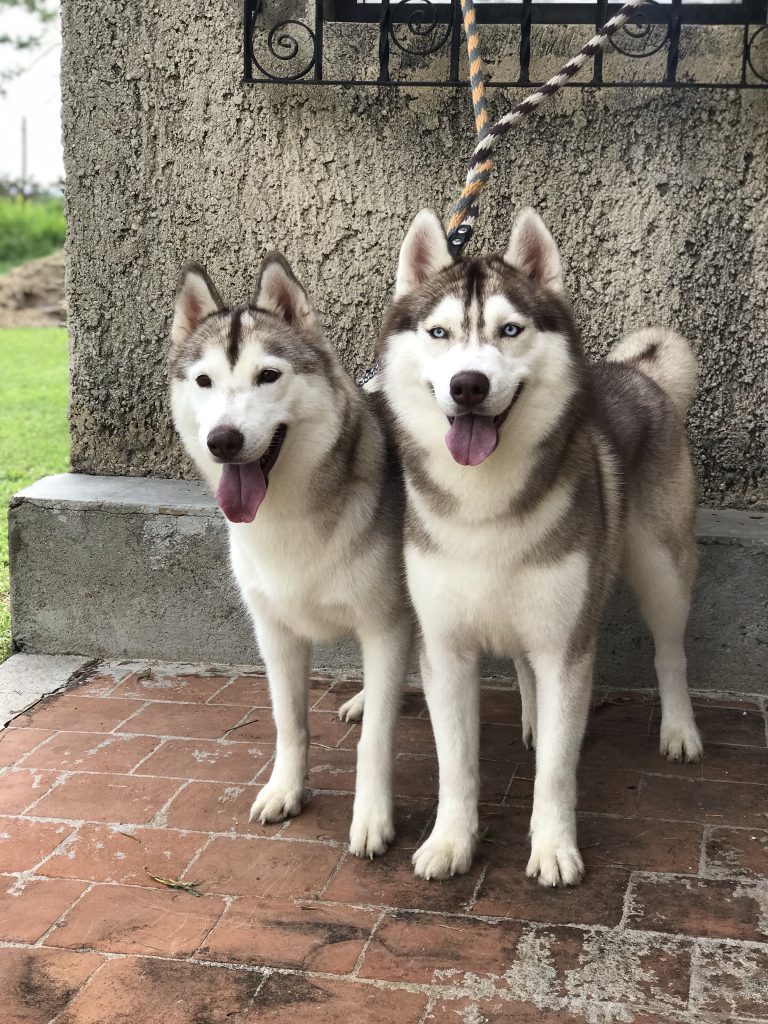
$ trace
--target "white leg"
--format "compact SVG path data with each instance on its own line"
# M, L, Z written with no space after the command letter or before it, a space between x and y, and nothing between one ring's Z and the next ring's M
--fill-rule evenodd
M338 713L339 718L343 721L351 723L360 721L363 717L364 705L364 690L360 690L356 695L346 702L339 708Z
M357 751L357 774L353 818L350 833L350 851L356 856L372 858L383 853L394 836L392 789L395 727L399 711L402 687L410 655L412 639L412 625L408 618L387 632L361 635L363 655L366 710Z
M627 577L637 596L642 613L653 636L655 648L655 666L661 699L662 715L660 738L660 753L672 761L697 761L702 757L703 747L695 721L688 688L684 636L689 610L695 552L681 550L677 559L649 532L636 529L630 532L631 546L628 552L626 570Z
M439 766L439 802L436 821L430 836L415 853L413 859L416 874L426 879L441 879L469 871L477 841L478 826L479 772L479 687L478 656L452 648L440 638L425 639L426 658L422 658L422 677L436 743Z
M522 709L521 718L523 743L527 749L536 748L536 695L534 674L529 662L523 655L514 659Z
M592 653L575 664L567 664L565 656L531 656L536 682L537 724L536 770L531 828L531 854L526 873L531 877L538 877L541 884L546 886L575 885L581 880L584 870L576 839L576 770L589 707L593 659Z
M258 643L266 665L277 737L275 762L269 782L259 793L251 809L251 820L259 820L264 823L281 820L299 813L303 801L309 740L308 727L308 694L310 647L308 642L277 622L261 613L254 613Z

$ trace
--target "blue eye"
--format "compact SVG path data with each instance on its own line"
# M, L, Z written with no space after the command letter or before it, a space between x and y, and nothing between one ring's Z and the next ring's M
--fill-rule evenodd
M501 332L504 336L512 338L518 336L522 332L522 328L518 325L510 322L504 325Z
M448 333L446 329L440 326L436 326L429 330L428 329L428 334L432 337L436 339L443 339L447 337Z

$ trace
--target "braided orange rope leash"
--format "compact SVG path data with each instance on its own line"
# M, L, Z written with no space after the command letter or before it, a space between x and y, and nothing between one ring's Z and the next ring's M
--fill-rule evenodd
M493 151L497 143L511 128L536 110L539 105L556 92L592 58L620 28L632 19L639 8L650 0L629 0L614 17L609 20L560 71L513 108L491 127L488 123L488 113L485 92L485 80L479 46L479 37L473 0L461 0L464 30L466 35L472 96L478 141L469 163L469 168L463 191L451 211L447 227L450 250L457 258L470 237L479 214L479 198L489 179L494 165Z

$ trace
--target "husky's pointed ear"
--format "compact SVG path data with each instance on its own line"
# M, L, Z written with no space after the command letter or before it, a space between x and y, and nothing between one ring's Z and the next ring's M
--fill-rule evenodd
M177 345L183 343L207 316L224 307L221 299L203 267L194 262L186 262L182 268L177 287L171 332L172 344Z
M305 290L293 273L288 263L280 253L270 252L263 260L253 292L252 301L255 306L281 318L290 325L315 335L321 335L321 328L316 314Z
M541 218L531 207L521 210L514 222L508 246L504 256L504 261L514 267L537 284L544 286L556 292L564 292L561 261L558 248L552 236Z
M425 209L419 212L412 223L400 250L395 287L395 296L399 297L414 290L431 277L454 262L449 249L446 235L438 218L433 211Z

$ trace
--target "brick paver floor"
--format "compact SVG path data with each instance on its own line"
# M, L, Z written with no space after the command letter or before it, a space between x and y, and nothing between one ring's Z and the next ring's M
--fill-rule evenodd
M768 1022L768 760L765 698L696 697L697 713L707 743L704 765L671 765L657 755L658 705L647 691L608 692L593 710L580 775L580 838L588 872L581 888L547 891L524 877L534 758L521 744L518 695L510 689L484 689L482 750L484 842L470 874L441 884L416 880L409 860L435 813L437 770L430 727L420 694L408 693L400 722L396 774L398 837L391 852L372 863L346 854L358 729L339 722L334 712L359 683L320 677L312 681L311 801L298 819L268 828L247 822L250 803L270 771L274 736L263 677L100 665L85 682L37 705L0 734L0 1020L5 1024L212 1024L364 1022L368 1024L512 1024ZM147 874L199 883L199 894L162 887Z

